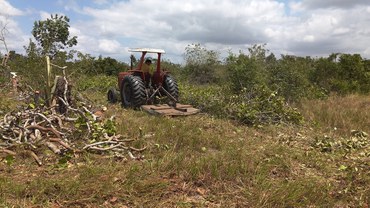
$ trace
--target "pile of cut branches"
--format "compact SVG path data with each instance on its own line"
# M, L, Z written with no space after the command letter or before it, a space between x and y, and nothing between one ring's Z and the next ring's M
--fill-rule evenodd
M141 148L135 148L131 146L135 139L124 138L122 135L116 135L114 117L103 119L97 113L92 111L82 101L73 107L61 97L57 98L64 103L67 109L65 113L61 114L56 111L56 107L35 106L35 104L31 103L16 111L9 112L0 118L0 155L9 155L14 156L25 153L34 158L38 165L43 165L43 160L47 159L40 149L46 147L53 151L56 155L63 155L69 152L77 153L86 152L91 152L101 154L108 154L114 157L137 159L143 158L141 152L145 150L145 147Z

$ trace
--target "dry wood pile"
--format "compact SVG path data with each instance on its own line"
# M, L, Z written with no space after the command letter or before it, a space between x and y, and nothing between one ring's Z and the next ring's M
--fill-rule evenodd
M114 118L103 119L90 110L82 101L73 107L63 98L57 97L64 105L68 109L62 114L56 111L57 105L53 107L37 106L33 103L28 104L19 110L6 113L4 116L0 116L0 155L10 156L17 156L18 154L27 155L34 158L38 165L42 165L44 160L48 160L41 150L43 146L51 150L57 155L63 155L67 153L71 153L92 152L100 154L107 154L113 157L136 159L143 159L141 153L146 148L135 148L131 146L136 139L129 139L115 133L115 125Z

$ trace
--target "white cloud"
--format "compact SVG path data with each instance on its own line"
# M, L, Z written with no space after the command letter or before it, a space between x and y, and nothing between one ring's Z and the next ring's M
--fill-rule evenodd
M23 45L19 45L26 43L26 40L24 35L18 23L14 20L14 16L20 16L24 14L22 11L16 8L11 5L6 1L0 0L0 29L2 30L2 34L4 37L6 45L8 50L14 50L22 48ZM3 42L0 42L0 52L2 53L6 53L6 48Z
M352 7L365 5L369 5L369 1L367 0L303 0L302 2L302 6L307 9L311 9L330 8L339 8L348 9Z
M303 41L306 42L311 42L311 43L315 41L315 37L312 35L306 35L303 37Z
M110 2L107 0L93 0L94 3L98 5L102 5L107 4Z
M42 21L46 20L51 17L51 14L49 12L41 11L39 12L40 16L40 20L42 20Z
M185 1L141 0L118 1L114 0L95 0L87 5L83 1L69 0L59 0L61 9L58 13L64 13L71 18L71 35L78 35L78 45L74 48L93 55L113 56L126 60L129 54L126 49L132 47L143 47L164 48L167 52L166 57L181 62L185 47L192 43L200 43L211 49L215 49L223 51L231 50L237 52L255 44L267 43L266 47L277 55L284 54L318 56L327 55L333 52L358 53L370 59L368 44L370 40L370 2L366 0L304 0L284 1L289 3L273 0L192 0ZM42 19L49 18L52 11L39 12Z
M120 45L120 43L119 42L115 40L102 39L98 41L98 47L100 50L101 51L107 53L119 53Z
M141 47L147 47L152 45L156 48L161 47L173 52L177 51L183 53L185 46L191 43L210 43L217 44L240 45L262 43L266 41L265 26L280 24L290 19L284 15L284 4L273 1L266 0L260 1L219 1L215 0L211 1L199 1L193 0L183 3L176 1L167 2L165 1L143 1L133 0L112 4L109 8L101 9L86 7L83 10L85 14L92 17L93 21L81 23L74 26L80 28L84 31L94 31L94 36L109 39L128 39L133 40L127 46L135 46L136 43ZM153 45L155 43L161 45Z
M14 7L6 1L4 0L0 0L0 8L1 8L0 12L0 16L15 16L22 15L23 13L22 11Z
M183 3L176 1L165 1L133 0L114 3L104 9L85 7L83 11L85 15L92 17L93 21L76 24L86 35L88 31L94 31L94 35L88 32L90 36L119 41L125 40L120 44L124 47L147 47L164 48L179 59L189 43L203 43L212 49L217 48L233 48L237 51L254 44L267 43L267 48L278 54L291 53L297 55L326 55L332 52L341 51L365 53L364 42L369 41L365 25L369 25L367 7L355 7L356 4L364 3L364 1L355 1L350 9L345 10L336 8L330 8L307 11L308 7L328 7L315 0L304 0L300 2L293 2L288 5L272 0L234 0L230 1L214 0L207 1L197 0L190 0ZM357 38L357 43L352 42L354 33ZM292 15L286 14L286 8L291 10ZM353 46L348 46L351 41ZM343 1L339 1L344 5Z

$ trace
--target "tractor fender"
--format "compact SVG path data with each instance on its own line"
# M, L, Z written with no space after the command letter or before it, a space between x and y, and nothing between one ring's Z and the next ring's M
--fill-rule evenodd
M153 85L156 86L161 86L163 84L164 78L167 73L168 72L162 71L155 71L152 76L151 80Z
M122 83L124 79L124 77L128 76L129 75L139 76L140 78L144 79L144 73L142 71L138 70L128 70L130 71L120 72L118 75L118 89L121 89L123 83Z

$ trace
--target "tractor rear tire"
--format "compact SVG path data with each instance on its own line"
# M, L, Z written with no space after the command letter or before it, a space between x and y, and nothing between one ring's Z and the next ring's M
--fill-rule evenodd
M113 88L110 88L107 94L107 98L109 103L113 104L117 102L118 100L118 95L117 97L118 92L115 88L111 87Z
M170 94L177 100L178 100L179 95L179 91L177 83L173 77L169 75L165 75L164 82L163 86L166 91Z
M121 95L122 105L125 107L137 108L146 103L146 93L145 86L141 78L137 76L129 75L128 75L123 78L121 90L120 89Z

